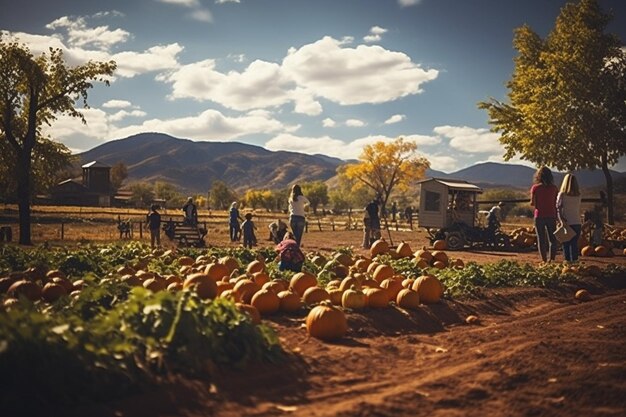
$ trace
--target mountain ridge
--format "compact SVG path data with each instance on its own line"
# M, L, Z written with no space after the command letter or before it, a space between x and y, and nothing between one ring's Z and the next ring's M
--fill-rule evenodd
M139 134L107 142L77 155L83 164L95 160L111 165L122 162L128 167L128 181L165 181L173 184L183 191L193 193L206 193L214 180L221 180L234 190L284 188L294 183L319 180L326 181L335 176L337 167L349 161L320 154L311 155L287 151L270 151L260 146L235 142L194 141L154 132ZM425 172L427 177L465 180L486 188L508 187L528 188L532 182L533 168L522 165L484 162L450 173L429 169ZM575 171L581 187L595 187L604 185L604 174L599 170ZM559 184L564 174L555 172L555 183ZM614 180L626 175L612 170Z

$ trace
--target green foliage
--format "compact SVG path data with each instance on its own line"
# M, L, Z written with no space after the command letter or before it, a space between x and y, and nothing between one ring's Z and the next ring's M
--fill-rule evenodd
M314 181L316 182L303 183L301 185L303 193L308 199L312 208L314 213L317 213L317 208L321 205L325 205L329 203L328 189L327 185L321 181Z
M209 204L211 208L218 210L225 210L230 206L233 201L237 201L237 198L234 192L228 188L228 186L223 181L217 180L213 181L209 194Z
M526 193L509 189L488 189L481 195L481 200L499 201L525 199L529 199ZM523 208L530 208L528 203L519 204L505 203L505 205L501 207L500 215L501 219L505 219L514 209ZM492 207L486 207L485 205L484 209L489 209Z
M612 223L612 182L609 167L617 163L626 152L626 54L618 37L604 32L611 18L601 10L597 0L581 0L577 3L568 3L563 7L551 32L544 40L526 25L515 31L514 46L518 53L512 78L507 85L509 89L509 104L492 99L488 102L479 103L479 107L488 111L493 130L503 133L500 139L506 150L504 157L508 160L517 154L529 161L563 170L602 168L606 178L609 207L609 222Z

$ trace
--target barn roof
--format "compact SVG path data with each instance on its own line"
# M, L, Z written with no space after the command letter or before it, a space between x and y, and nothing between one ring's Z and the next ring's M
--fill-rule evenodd
M483 192L482 188L478 187L478 186L463 180L449 179L431 178L418 181L418 184L429 182L433 181L441 184L447 187L452 190L459 191L465 191L472 192L481 193Z
M98 161L93 161L82 165L82 168L111 168L110 166Z

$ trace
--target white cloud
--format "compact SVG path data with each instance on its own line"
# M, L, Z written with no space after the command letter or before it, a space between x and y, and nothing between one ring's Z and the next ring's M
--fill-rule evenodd
M179 53L183 51L183 47L176 43L173 44L154 46L143 52L125 51L113 55L109 58L116 61L118 67L115 74L124 77L133 77L136 75L148 72L167 70L175 68L179 66L177 58Z
M92 47L101 50L108 51L113 46L127 41L131 36L129 32L119 29L110 30L108 26L88 27L85 17L79 17L75 18L64 16L46 25L46 28L53 30L60 29L65 29L67 32L67 43L70 48L74 47L79 48Z
M241 63L245 61L246 59L246 58L245 54L228 54L227 58L235 62Z
M200 4L198 0L155 0L158 2L169 4L178 5L191 8L200 6Z
M401 7L405 7L412 6L419 4L421 1L422 0L398 0L398 2Z
M415 63L404 53L390 51L378 46L359 45L355 48L351 48L330 37L325 38L297 49L291 49L288 55L283 61L282 70L299 85L307 88L316 95L343 105L388 102L408 95L421 93L421 84L437 78L438 70L425 70Z
M130 126L115 130L115 137L124 137L143 132L161 132L177 137L182 137L201 140L233 140L245 135L256 134L272 134L280 132L297 130L298 126L288 126L270 116L269 112L257 111L235 117L228 117L215 110L206 110L199 115L165 120L156 119L146 120L142 124Z
M363 39L364 41L369 43L373 42L377 42L381 40L382 39L382 35L387 32L387 29L377 26L373 26L370 30L368 35L366 35Z
M407 95L421 93L421 84L437 78L438 70L425 70L413 63L409 57L403 53L389 51L379 46L361 45L353 49L342 42L326 36L321 40L297 49L292 47L281 64L256 60L241 72L235 71L221 72L216 69L216 60L210 59L181 66L166 75L156 78L172 85L171 99L187 98L212 101L232 109L243 111L255 108L277 107L293 101L295 112L310 115L319 115L323 109L317 98L324 98L343 105L388 102Z
M483 128L478 129L464 126L463 127L447 126L439 126L434 128L434 132L439 135L449 139L449 143L452 148L467 153L480 153L503 154L503 148L498 140L501 135L491 132L487 129Z
M441 139L439 137L433 136L411 134L401 136L407 141L414 142L418 147L427 146L437 145L441 143Z
M396 114L394 115L393 115L384 122L384 124L394 124L402 121L406 119L406 115L402 114Z
M215 3L217 4L234 3L240 3L240 0L216 0Z
M426 153L422 155L430 162L430 168L435 170L442 171L448 173L453 172L459 169L459 161L451 156L437 155Z
M292 83L284 77L278 64L257 60L251 63L243 72L231 71L227 73L221 73L215 70L215 60L209 59L182 66L172 73L157 78L172 84L171 99L186 98L214 101L232 109L243 111L252 109L278 106L284 104L290 100L289 87Z
M192 11L189 15L190 18L201 22L205 22L209 23L213 21L212 13L207 9L199 9Z
M132 106L131 102L126 100L110 100L104 103L103 103L102 107L107 108L128 108Z
M363 121L358 119L348 119L347 121L346 119L345 125L349 127L362 127L366 125L367 124Z
M338 124L331 118L326 118L322 121L323 127L329 127L331 128L336 126Z
M139 110L125 111L127 110L121 110L109 116L108 118L110 122L116 122L120 121L125 118L130 117L143 117L147 115L147 113L143 111Z

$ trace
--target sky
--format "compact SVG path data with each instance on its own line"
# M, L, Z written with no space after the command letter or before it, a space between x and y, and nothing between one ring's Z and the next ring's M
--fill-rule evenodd
M33 54L47 51L49 47L61 48L69 65L79 65L91 60L115 60L118 66L109 88L97 83L89 92L86 127L77 119L61 116L47 132L77 153L107 142L143 132L157 132L199 141L236 141L262 146L268 149L327 155L344 159L357 159L364 145L401 136L418 144L418 152L429 159L431 168L450 173L483 161L503 162L504 149L490 130L487 113L476 106L491 97L506 101L506 82L511 78L516 51L512 48L513 30L526 23L543 38L550 32L565 0L117 0L1 0L0 32L28 44ZM615 14L608 30L626 42L626 3L622 0L599 0L602 8ZM626 172L625 157L613 169ZM510 163L531 164L516 157Z

